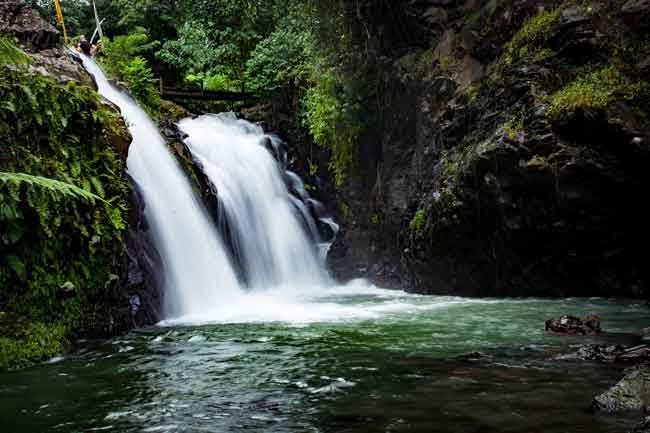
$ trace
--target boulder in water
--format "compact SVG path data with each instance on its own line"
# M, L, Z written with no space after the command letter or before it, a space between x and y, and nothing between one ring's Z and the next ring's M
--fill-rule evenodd
M607 391L594 398L593 407L598 410L613 413L617 413L633 411L639 411L646 412L650 411L650 366L643 365L635 368L630 369L623 379Z
M626 347L619 345L608 346L602 345L592 344L580 347L577 351L569 354L561 355L555 357L556 360L581 360L605 362L612 362L636 365L650 362L650 344L641 344L630 347Z
M590 314L583 318L579 318L575 316L568 315L564 315L558 318L553 318L545 321L545 331L563 335L597 335L601 333L600 318L594 314Z

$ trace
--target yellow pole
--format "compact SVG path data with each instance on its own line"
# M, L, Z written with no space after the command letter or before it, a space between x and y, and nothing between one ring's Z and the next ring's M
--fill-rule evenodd
M61 25L63 32L65 45L69 44L68 43L68 39L67 32L59 0L54 0L55 7L57 15L57 20L60 25Z

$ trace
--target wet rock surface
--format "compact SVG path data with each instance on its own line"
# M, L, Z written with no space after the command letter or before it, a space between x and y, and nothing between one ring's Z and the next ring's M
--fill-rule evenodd
M650 433L650 417L645 417L643 421L638 424L631 432L632 433Z
M644 365L630 369L623 379L607 391L594 398L593 407L598 410L610 413L631 412L638 412L647 413L650 409L650 367Z
M154 245L150 228L145 215L145 205L142 194L136 184L132 181L133 188L129 198L130 206L128 230L125 237L125 245L126 259L123 265L125 275L120 285L116 287L117 299L121 300L117 309L124 330L136 327L155 324L162 319L163 279L164 265L160 256ZM128 299L128 303L123 302Z
M58 30L41 18L37 11L32 9L22 0L0 0L0 28L3 32L15 36L24 47L31 51L38 51L49 49L58 48L60 41L60 36Z
M628 347L620 345L609 345L592 344L580 347L576 352L568 354L558 355L554 359L559 360L576 361L580 360L585 361L596 361L605 363L638 364L650 362L650 346L645 344Z
M593 315L588 315L581 319L577 317L569 315L565 315L558 318L549 319L545 323L545 331L559 334L570 335L597 335L601 333L600 317Z
M403 2L399 17L360 7L359 12L364 30L352 44L382 47L363 54L355 65L359 79L382 83L381 87L361 96L366 109L361 116L367 126L358 141L359 165L338 196L348 210L345 225L329 259L336 276L368 277L380 285L427 293L484 296L518 295L648 297L648 267L640 260L650 237L647 212L635 205L650 180L645 169L650 162L647 99L642 95L627 99L620 94L605 106L580 108L554 117L553 99L569 86L611 65L623 49L638 50L634 58L620 58L626 82L647 82L646 65L650 48L634 41L648 23L647 1L629 0L621 7L599 0L588 5L531 0L519 2ZM420 71L404 66L408 56L421 55Z
M73 81L86 85L94 86L94 81L75 58L75 54L61 46L62 40L58 30L40 16L37 11L33 10L22 0L0 0L0 30L5 34L11 35L17 39L20 46L33 58L29 69L51 78L60 83L65 83Z

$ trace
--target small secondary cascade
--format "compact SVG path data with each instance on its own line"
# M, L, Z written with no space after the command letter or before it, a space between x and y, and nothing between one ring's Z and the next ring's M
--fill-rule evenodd
M197 314L208 314L218 306L241 294L240 286L221 239L202 204L196 197L187 178L168 149L156 126L145 112L127 95L110 84L103 72L93 60L82 55L84 66L96 79L99 93L120 108L133 137L127 161L128 171L142 191L145 203L145 215L152 229L153 239L164 263L164 315L169 318Z
M218 115L206 115L181 121L178 126L187 136L185 142L215 189L219 205L218 221L226 226L226 238L230 240L233 255L241 266L248 286L252 289L269 288L284 288L304 290L308 287L321 287L327 284L328 277L314 241L318 242L320 237L318 229L305 203L310 200L299 177L292 172L284 170L283 163L286 159L276 138L265 134L261 127L237 118L231 112ZM287 185L297 196L289 194ZM323 218L324 223L329 224L329 220Z

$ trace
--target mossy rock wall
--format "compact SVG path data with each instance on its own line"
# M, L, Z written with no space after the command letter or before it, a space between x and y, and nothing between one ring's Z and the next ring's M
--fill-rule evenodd
M26 365L63 352L74 337L114 334L128 328L129 303L120 288L125 279L126 258L123 244L128 222L130 182L126 174L125 162L130 136L117 110L101 100L94 89L73 81L63 84L30 68L28 56L23 65L7 60L0 67L0 170L3 174L0 184L0 328L0 370Z
M364 80L374 80L378 68L383 72L374 97L365 107L377 107L374 127L379 137L357 143L361 162L372 165L364 170L373 175L353 177L340 191L349 211L342 238L332 247L337 260L330 260L339 275L369 277L379 284L431 293L490 295L597 295L630 297L647 296L649 280L642 258L649 239L648 213L638 204L650 179L645 168L650 162L649 84L650 46L647 34L650 9L632 1L530 0L518 2L495 0L488 2L440 2L432 10L404 1L403 15L421 18L419 32L406 32L396 16L368 26L373 14L361 15L358 26L380 29L358 42L357 51L379 42L377 50L360 55L358 71L375 71ZM386 32L397 35L395 28L405 31L399 39L386 40Z

